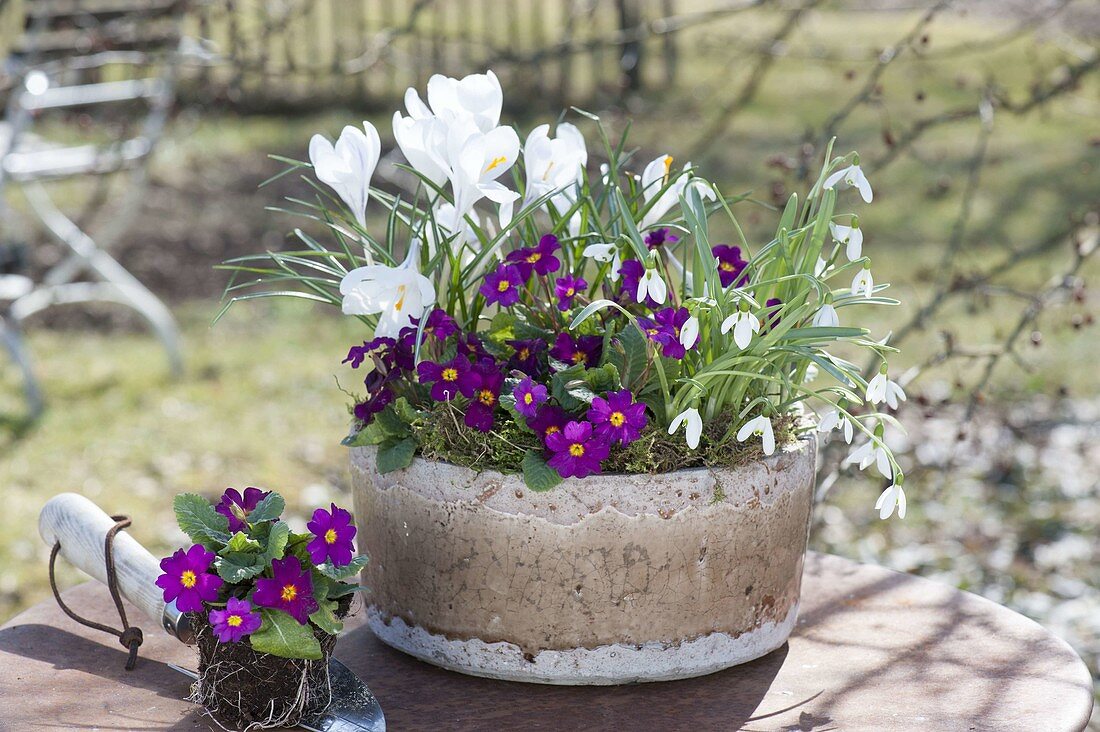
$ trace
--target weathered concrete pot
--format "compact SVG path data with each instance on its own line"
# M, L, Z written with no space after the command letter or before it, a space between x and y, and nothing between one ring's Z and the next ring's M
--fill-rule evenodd
M812 504L817 442L811 436L760 462L733 469L691 469L663 475L601 475L567 480L546 494L529 492L520 476L474 471L449 464L416 459L409 468L383 475L376 471L373 447L352 450L352 472L360 547L372 558L363 575L369 627L385 643L432 664L470 674L510 680L559 684L611 684L684 678L706 674L760 657L785 643L795 621Z

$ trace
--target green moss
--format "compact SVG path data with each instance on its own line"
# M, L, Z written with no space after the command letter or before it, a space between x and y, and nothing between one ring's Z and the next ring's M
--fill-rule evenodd
M542 448L536 435L513 422L500 420L494 430L483 434L464 425L462 411L450 403L442 403L415 426L423 458L450 462L479 471L495 470L505 473L519 473L526 450ZM698 467L729 467L744 464L764 456L759 439L741 443L726 431L736 418L731 415L713 420L704 429L698 449L689 451L685 446L683 433L672 435L655 426L648 427L637 440L625 447L614 447L603 465L603 472L653 474ZM797 434L795 417L784 416L772 420L777 444L782 445L795 439Z

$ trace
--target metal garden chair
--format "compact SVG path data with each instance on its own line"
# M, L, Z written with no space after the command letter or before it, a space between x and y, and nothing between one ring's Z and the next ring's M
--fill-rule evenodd
M9 93L5 119L0 128L0 233L11 229L16 217L8 195L15 188L23 195L35 226L40 225L62 248L64 257L34 281L0 261L0 339L21 371L31 414L40 413L43 402L22 337L23 322L30 316L53 305L96 302L117 303L133 309L145 319L164 346L174 375L182 370L178 328L167 307L107 252L134 220L145 188L146 168L173 104L183 3L178 0L25 0L27 15L26 31L8 65L9 77L18 80ZM56 202L54 182L77 181L94 192L81 216L69 216ZM56 116L79 119L81 128L95 133L91 141L81 144L49 135L57 130L44 123ZM88 221L106 219L91 235Z

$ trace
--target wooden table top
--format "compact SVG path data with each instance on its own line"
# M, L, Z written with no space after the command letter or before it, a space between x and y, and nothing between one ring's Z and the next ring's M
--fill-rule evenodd
M336 655L369 684L383 706L390 730L735 730L782 732L838 730L958 730L1081 731L1087 723L1093 700L1091 675L1071 649L1037 624L994 603L938 583L826 555L808 555L800 617L788 644L758 661L699 679L618 687L552 687L481 679L437 669L381 645L359 622L340 640ZM28 610L0 628L0 730L80 729L173 730L216 730L198 708L184 701L190 682L167 667L167 662L195 668L197 654L140 617L146 636L135 671L124 672L125 651L114 638L73 623L50 601ZM84 584L64 594L71 605L91 617L117 624L107 591L97 584Z

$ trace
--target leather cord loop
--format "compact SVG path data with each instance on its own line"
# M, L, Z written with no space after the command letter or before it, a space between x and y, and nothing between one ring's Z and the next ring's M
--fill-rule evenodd
M125 670L132 671L136 664L138 649L143 641L143 634L140 628L129 625L117 582L117 574L113 554L113 541L116 534L131 525L131 519L123 514L110 517L117 523L106 532L104 550L107 585L121 620L122 631L79 616L65 604L57 587L55 575L55 565L57 556L61 548L61 544L58 540L52 548L49 564L49 577L51 589L60 608L73 620L87 627L109 633L119 638L121 644L129 650Z

